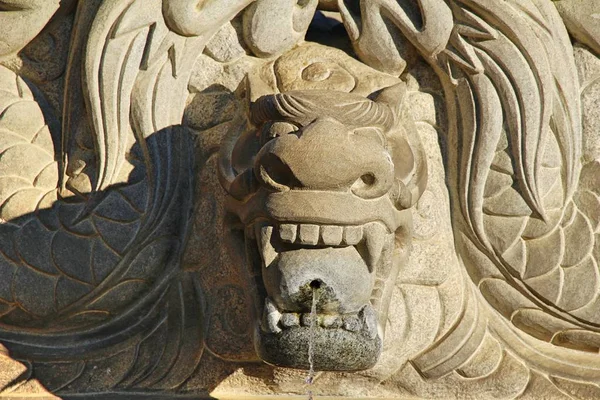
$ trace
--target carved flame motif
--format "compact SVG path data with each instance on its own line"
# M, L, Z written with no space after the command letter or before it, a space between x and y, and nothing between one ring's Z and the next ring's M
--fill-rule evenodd
M598 187L591 187L589 176L597 171L597 158L581 165L582 145L579 89L571 44L557 11L551 2L463 0L444 2L420 0L416 9L406 1L364 1L340 3L340 8L356 51L366 63L385 70L397 67L398 50L390 46L371 52L378 34L389 35L382 29L389 20L436 70L444 88L448 113L448 171L456 245L467 272L493 311L488 322L501 332L499 337L515 346L514 351L523 355L534 347L540 356L524 360L542 370L564 376L571 364L597 377L593 366L598 347L598 301L600 293L596 217ZM442 376L464 361L459 354L470 346L478 346L484 339L480 318L467 312L429 354L425 353L415 363L424 375ZM456 341L468 326L472 328L466 341ZM439 357L446 352L457 355L442 362ZM544 346L533 338L549 342L554 346ZM527 344L514 344L523 339Z

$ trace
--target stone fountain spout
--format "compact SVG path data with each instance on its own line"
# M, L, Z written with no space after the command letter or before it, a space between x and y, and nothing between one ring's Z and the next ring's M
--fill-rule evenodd
M386 89L374 101L359 95L327 90L299 90L261 96L250 105L252 129L238 138L230 153L221 154L233 177L229 186L228 208L245 227L246 246L253 273L257 276L258 293L254 342L258 355L266 362L282 366L307 369L348 371L370 369L377 361L381 352L385 322L391 290L401 263L408 253L411 221L409 206L418 196L412 196L425 168L417 168L419 149L410 145L408 128L399 117L405 84L399 83Z

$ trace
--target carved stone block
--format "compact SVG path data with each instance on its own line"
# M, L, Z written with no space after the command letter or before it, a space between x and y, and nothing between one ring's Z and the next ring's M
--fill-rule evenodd
M79 398L251 398L295 396L299 398L592 399L600 396L600 9L595 0L239 0L217 1L165 0L0 1L0 397Z

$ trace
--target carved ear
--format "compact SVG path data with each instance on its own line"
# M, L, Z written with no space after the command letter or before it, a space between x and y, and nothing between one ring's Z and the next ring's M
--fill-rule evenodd
M255 180L251 168L254 162L254 157L261 148L255 133L255 127L251 121L251 107L254 100L262 95L273 93L267 84L255 75L249 75L244 78L235 91L236 98L241 112L237 113L235 118L228 123L227 133L222 139L219 152L219 178L222 185L228 193L237 199L242 200L247 195L255 190Z
M238 102L239 106L243 108L247 116L249 115L250 108L252 100L251 96L252 86L250 79L248 75L246 75L239 84L237 88L235 89L234 94Z
M425 152L421 141L413 123L411 128L407 133L407 140L413 153L414 163L414 167L413 172L407 181L402 181L405 185L404 190L399 190L398 205L403 208L407 208L414 207L427 187L428 173L426 153Z
M394 126L388 133L391 155L394 163L398 185L397 192L394 193L397 207L403 209L407 209L415 205L425 190L427 183L427 166L426 155L413 120L405 104L407 93L407 85L403 82L381 90L375 101L379 104L385 104L390 108L394 116Z

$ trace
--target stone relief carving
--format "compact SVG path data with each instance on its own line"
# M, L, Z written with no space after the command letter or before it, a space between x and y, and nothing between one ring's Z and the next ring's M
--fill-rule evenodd
M225 397L306 393L305 377L311 365L317 370L310 386L312 393L355 397L480 398L596 398L599 394L599 332L600 106L600 10L592 0L417 0L276 0L193 1L189 0L50 1L0 0L0 323L0 393L67 396L98 393L125 397L142 393Z

